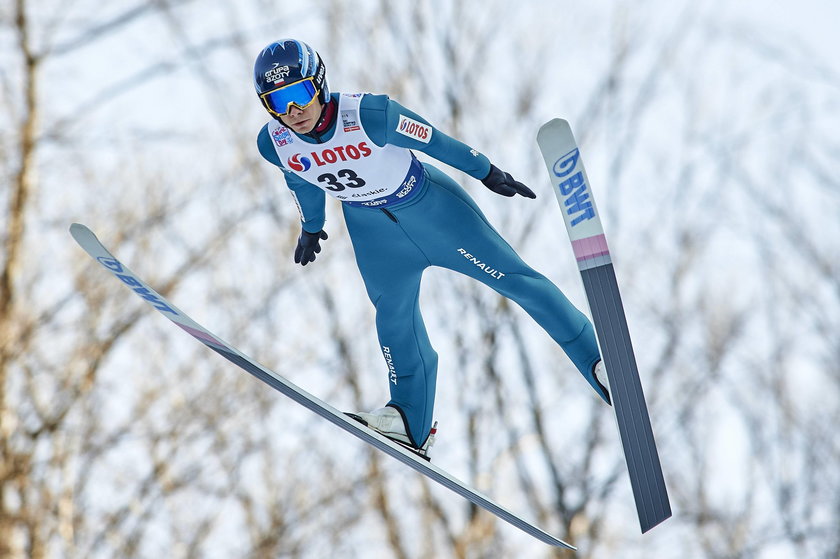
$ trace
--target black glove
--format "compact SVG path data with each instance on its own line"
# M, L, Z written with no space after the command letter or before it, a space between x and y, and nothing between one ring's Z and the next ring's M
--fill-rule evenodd
M329 237L326 232L322 230L316 233L311 233L302 231L298 241L294 256L295 263L299 263L304 266L316 259L315 254L321 251L319 240L325 240Z
M498 194L509 197L519 194L528 198L536 198L535 193L523 184L517 181L508 173L502 171L494 165L491 164L490 171L488 175L481 181L485 186L492 191Z

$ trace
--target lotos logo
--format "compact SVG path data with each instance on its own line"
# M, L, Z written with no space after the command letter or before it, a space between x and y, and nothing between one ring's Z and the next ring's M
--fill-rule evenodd
M579 151L576 147L572 152L565 155L556 161L552 169L557 178L564 179L556 186L562 196L566 212L570 219L569 223L573 227L585 220L596 218L595 210L590 198L585 175L582 168L572 175L577 168L580 156Z
M318 152L310 152L309 156L303 156L299 153L294 155L288 159L288 164L291 169L297 172L304 172L309 170L312 166L313 161L319 167L341 161L356 160L370 156L372 151L365 141L358 144L352 144L324 149Z
M429 143L432 133L432 127L419 122L407 117L401 114L396 131L406 136L425 143Z
M300 172L304 172L310 169L312 164L308 157L303 156L299 153L290 157L287 162L290 168L295 171Z

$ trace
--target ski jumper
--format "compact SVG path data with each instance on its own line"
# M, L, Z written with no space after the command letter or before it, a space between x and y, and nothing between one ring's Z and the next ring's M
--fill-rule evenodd
M264 158L281 168L300 211L303 230L314 234L323 228L326 193L340 200L358 266L369 297L375 307L377 335L386 362L391 401L387 404L401 411L410 437L418 448L429 434L432 422L438 359L429 339L418 304L422 272L431 265L447 268L474 278L520 305L561 347L599 395L601 391L592 376L592 366L601 358L591 323L551 281L528 266L492 226L469 195L454 180L430 164L419 162L411 150L419 150L480 180L489 173L490 163L485 156L431 126L426 120L382 94L332 94L331 99L339 104L334 124L318 138L297 134L275 119L261 128L257 144Z

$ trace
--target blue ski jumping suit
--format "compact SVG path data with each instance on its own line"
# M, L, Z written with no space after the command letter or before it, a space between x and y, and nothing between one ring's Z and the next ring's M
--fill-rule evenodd
M341 199L343 212L367 293L375 308L378 339L386 361L391 400L388 405L399 410L406 422L409 436L418 448L426 440L432 424L438 357L431 344L418 306L422 272L429 266L439 266L470 276L516 302L558 343L597 393L603 394L591 371L600 356L592 324L551 281L527 265L487 220L472 198L451 178L433 166L416 160L411 150L418 150L481 181L492 168L487 157L431 126L426 120L384 95L332 93L331 98L338 106L333 123L320 134L298 135L275 120L265 125L257 136L261 156L281 169L299 208L304 232L316 233L324 229L326 193ZM390 185L360 178L371 174L379 161L396 169L377 169Z

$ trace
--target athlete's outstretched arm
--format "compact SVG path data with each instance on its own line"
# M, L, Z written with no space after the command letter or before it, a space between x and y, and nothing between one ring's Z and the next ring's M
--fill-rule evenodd
M380 146L387 143L423 152L438 160L462 171L479 180L492 191L505 196L512 196L518 194L535 199L535 195L530 189L490 163L488 158L475 149L435 128L424 118L384 95L367 95L362 99L361 112L362 123L370 138Z

